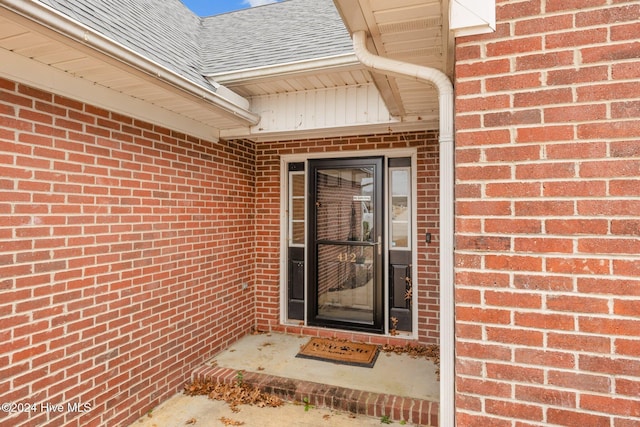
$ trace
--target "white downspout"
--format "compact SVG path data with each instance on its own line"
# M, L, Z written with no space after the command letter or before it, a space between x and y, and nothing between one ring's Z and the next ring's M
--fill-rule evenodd
M439 422L440 426L455 426L455 385L454 348L455 340L454 327L455 323L454 312L454 228L454 102L452 83L444 73L436 69L403 62L371 54L366 47L366 31L353 32L353 44L356 55L362 64L373 71L396 77L434 84L438 90L439 100L440 188L440 310L440 413Z

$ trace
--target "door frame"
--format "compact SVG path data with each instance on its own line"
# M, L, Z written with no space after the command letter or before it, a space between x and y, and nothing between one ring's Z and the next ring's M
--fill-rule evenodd
M303 321L292 321L287 318L287 289L288 269L287 265L288 249L288 196L288 164L304 162L306 171L308 160L336 157L335 158L377 157L382 156L385 160L391 157L406 157L411 158L412 176L412 197L414 201L411 214L414 226L412 230L412 238L416 245L418 241L416 222L417 218L417 147L399 148L381 150L343 151L332 151L313 153L290 154L281 156L280 161L280 188L281 192L280 203L280 324L286 326L308 326L307 312L306 305L304 310L305 316ZM388 312L388 302L389 296L386 284L387 271L385 266L388 262L388 251L383 251L384 280L383 293L383 313L384 335L390 336ZM412 303L413 318L412 323L412 333L404 334L396 337L411 339L418 339L418 309L417 298L413 298ZM417 277L418 250L414 250L412 256L412 277ZM388 221L384 221L385 236L388 236ZM387 172L388 168L384 167L384 181L388 182ZM307 287L305 285L305 304L308 303ZM307 240L307 233L305 233L305 248L308 244ZM305 205L305 212L309 207ZM386 183L384 192L386 196ZM307 197L305 203L309 203ZM305 278L308 271L305 270Z
M311 326L332 327L349 330L378 333L384 333L385 309L385 256L386 252L385 201L385 156L381 155L373 157L345 157L313 159L309 159L306 166L307 188L308 205L307 210L306 250L307 256L307 271L305 288L307 292L305 303L307 311L306 318L307 324ZM318 254L317 245L322 244L322 239L316 238L310 241L317 224L317 219L314 208L314 201L316 201L318 181L316 176L312 176L319 168L329 169L356 168L360 166L374 166L374 228L381 237L379 241L353 243L357 246L365 246L373 248L374 254L373 289L373 324L326 319L322 319L317 313L318 309ZM335 242L335 244L343 244L347 241ZM325 244L331 244L328 240Z

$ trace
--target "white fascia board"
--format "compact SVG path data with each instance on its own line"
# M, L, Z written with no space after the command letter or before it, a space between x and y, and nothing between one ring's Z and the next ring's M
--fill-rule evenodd
M489 33L495 31L496 25L496 7L495 0L451 0L450 7L450 28L456 37Z
M279 76L285 76L312 71L317 72L321 70L328 70L333 68L349 66L357 66L360 64L354 53L345 54L281 64L238 70L206 76L208 80L214 84L214 82L225 84L245 82L266 77Z
M216 142L219 138L219 133L218 129L125 94L77 77L55 68L0 48L0 61L3 65L0 69L0 77L96 106L147 122L155 124L210 141Z

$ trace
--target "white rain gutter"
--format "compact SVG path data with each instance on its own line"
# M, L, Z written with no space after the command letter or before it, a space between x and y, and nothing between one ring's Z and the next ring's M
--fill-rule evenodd
M353 44L356 55L363 65L375 72L396 77L434 84L438 91L439 100L440 190L440 303L440 412L439 425L444 426L455 426L455 386L454 347L455 343L454 288L454 164L454 97L452 84L446 74L436 69L377 56L369 52L366 46L367 36L365 31L355 31L353 35Z
M327 70L338 68L361 65L354 53L345 54L309 60L305 60L281 64L246 69L215 74L206 77L223 84L235 83L240 81L245 82L248 80L258 79L268 77L275 75L280 76L287 76L294 75L310 71Z
M247 125L256 125L259 121L259 116L249 111L249 101L222 86L214 84L216 91L210 90L190 81L171 70L106 37L92 29L37 1L21 0L2 0L2 6L32 21L40 24L66 37L74 40L107 56L130 66L153 78L164 82L177 89L217 107Z

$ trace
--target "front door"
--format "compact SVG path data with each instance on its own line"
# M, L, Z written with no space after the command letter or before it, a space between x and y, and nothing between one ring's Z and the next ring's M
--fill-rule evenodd
M382 333L384 329L383 324L383 234L383 157L319 160L309 160L309 234L308 321L309 325L337 327L348 329Z

